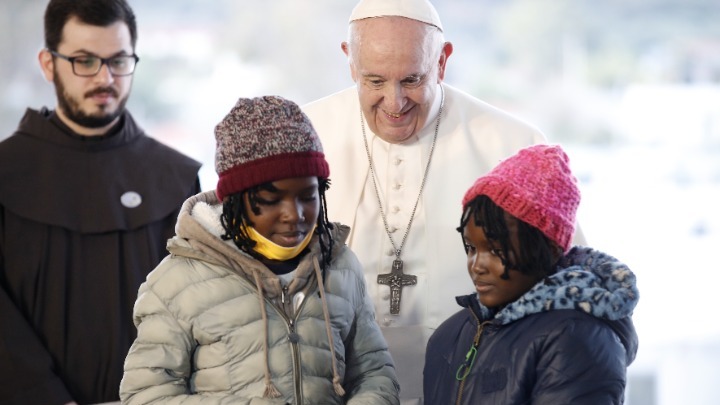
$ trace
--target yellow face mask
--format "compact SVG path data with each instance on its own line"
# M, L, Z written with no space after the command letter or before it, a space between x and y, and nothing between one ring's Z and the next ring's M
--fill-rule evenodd
M308 245L310 242L314 233L316 226L308 233L301 243L293 247L284 247L276 244L263 236L252 227L249 226L245 228L248 235L256 244L253 250L265 257L272 260L283 261L292 259L299 255Z

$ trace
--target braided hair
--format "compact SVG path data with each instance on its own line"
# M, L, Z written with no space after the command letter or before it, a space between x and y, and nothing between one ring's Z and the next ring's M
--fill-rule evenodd
M461 217L460 225L456 230L462 234L465 227L472 218L475 225L482 228L488 240L496 243L500 246L499 255L502 263L505 267L505 271L501 277L505 280L509 279L509 269L517 270L527 275L543 278L555 273L557 264L562 255L562 249L538 229L517 218L513 217L498 206L487 195L479 195L468 203ZM517 221L517 228L518 244L517 248L513 246L507 220L512 219Z
M226 232L221 236L223 240L232 240L238 248L259 260L264 258L254 250L256 242L250 238L242 224L252 226L248 213L248 208L256 215L260 215L260 209L258 205L258 192L262 190L273 191L272 182L267 182L227 196L223 203L223 211L221 217L221 224ZM329 266L332 256L333 240L331 232L333 228L327 217L327 206L325 193L330 187L330 179L319 178L318 187L320 206L317 224L314 234L319 237L321 255L320 266L324 270ZM247 205L244 197L246 193L248 197L249 207Z

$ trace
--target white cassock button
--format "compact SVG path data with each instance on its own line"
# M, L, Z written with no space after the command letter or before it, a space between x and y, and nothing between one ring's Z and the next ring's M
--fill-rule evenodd
M402 188L402 184L398 183L397 183L392 187L396 190L400 190Z
M142 198L138 192L132 191L128 191L123 194L120 199L122 205L128 208L135 208L139 206L142 202Z
M399 229L395 226L391 226L389 229L390 233L394 233Z
M394 213L398 213L400 211L400 207L398 206L393 206L392 208L392 212Z
M395 165L398 166L403 162L403 159L399 157L397 157L394 162Z
M389 256L393 256L397 253L392 249L390 249L385 253Z

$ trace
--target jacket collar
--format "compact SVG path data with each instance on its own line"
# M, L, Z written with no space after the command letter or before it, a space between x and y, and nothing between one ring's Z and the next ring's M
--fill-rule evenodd
M563 309L576 309L603 320L615 321L631 315L639 299L635 276L629 268L611 256L589 248L576 246L559 262L557 272L541 281L517 300L502 308L492 310L479 303L476 293L455 298L459 305L473 310L481 321L492 319L495 324L505 325L532 314Z
M176 226L176 236L168 242L168 251L178 255L202 260L227 267L253 282L257 274L262 282L263 290L265 296L272 299L282 295L282 286L279 278L264 265L254 258L237 248L232 241L221 240L220 236L223 232L217 212L217 207L221 204L214 191L207 191L196 195L186 200L181 209ZM314 271L312 260L313 256L321 257L320 246L316 236L310 245L310 252L302 258L296 270L294 279L288 286L288 293L292 294L303 289L311 278ZM335 246L342 246L345 242L349 233L349 227L334 223L333 237Z

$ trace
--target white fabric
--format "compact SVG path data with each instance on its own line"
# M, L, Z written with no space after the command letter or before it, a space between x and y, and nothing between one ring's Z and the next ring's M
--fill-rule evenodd
M386 16L397 16L411 19L435 26L442 31L442 24L435 8L428 0L361 0L355 7L352 12L350 18L350 22L362 19Z
M391 315L389 311L389 287L377 284L377 275L389 272L394 255L383 225L372 184L360 126L360 107L356 88L352 87L304 106L304 111L310 118L322 141L325 154L330 166L331 187L327 194L329 219L349 224L352 229L348 242L362 263L377 317L390 348L399 378L403 404L422 403L422 373L427 339L440 323L459 310L453 297L474 291L466 271L466 259L458 232L462 197L477 177L487 172L500 161L525 146L546 141L541 132L514 117L443 83L446 98L437 143L424 192L402 254L405 273L418 276L417 285L403 288L400 315ZM433 117L415 139L403 145L390 145L374 135L366 125L366 132L372 145L373 161L381 177L378 185L389 224L397 229L392 236L399 245L417 194L432 140L435 122Z

